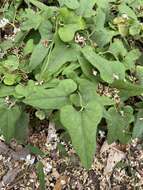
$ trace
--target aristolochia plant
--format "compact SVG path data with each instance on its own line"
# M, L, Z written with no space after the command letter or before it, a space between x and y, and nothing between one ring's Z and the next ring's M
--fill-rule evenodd
M0 23L1 31L4 31L5 27L13 28L13 35L8 38L4 37L1 42L0 46L1 50L0 71L0 132L8 143L14 138L19 142L24 143L28 135L29 111L31 109L35 110L35 115L40 119L54 120L69 133L73 145L81 161L85 168L90 168L96 148L97 128L103 127L107 134L108 142L118 141L121 143L127 143L133 138L142 138L143 136L143 66L143 9L143 0L138 0L134 1L128 0L121 1L115 0L61 0L53 1L50 5L46 5L37 0L16 0L11 3L7 3L2 6L3 16Z

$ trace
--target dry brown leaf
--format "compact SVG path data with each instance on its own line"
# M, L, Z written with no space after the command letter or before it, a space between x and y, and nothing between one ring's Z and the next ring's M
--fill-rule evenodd
M1 182L0 183L0 189L4 186L5 186L12 183L15 179L21 170L21 169L17 167L18 168L16 168L9 170L3 178Z
M110 174L111 174L116 164L122 160L125 159L125 153L115 148L111 148L109 152L109 155L108 155L106 167L105 166L104 173L105 175Z
M15 151L10 148L4 143L0 141L0 154L4 155L8 155L8 156L13 158L15 160L22 160L26 159L27 155L29 154L29 150L25 148L20 149L22 150L16 151Z
M4 154L2 153L7 154L9 150L8 146L4 144L4 143L0 141L0 154Z
M102 146L100 151L100 155L101 155L106 152L107 152L112 148L116 146L116 143L113 143L109 145L107 142L108 141L105 141Z
M55 185L54 190L62 190L62 187L67 183L68 179L68 177L66 176L60 176L57 181Z
M111 174L113 170L117 163L124 159L125 157L125 153L119 149L118 145L115 143L113 143L109 145L107 141L105 141L101 148L100 153L101 158L103 154L103 153L107 153L105 154L108 155L106 165L104 170L104 174L107 175Z

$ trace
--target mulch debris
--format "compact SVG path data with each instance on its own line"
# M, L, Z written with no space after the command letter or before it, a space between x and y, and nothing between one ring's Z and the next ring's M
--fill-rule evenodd
M36 173L35 165L37 161L41 161L44 165L44 169L46 185L46 190L107 190L111 189L116 190L122 190L143 189L143 143L137 140L133 140L130 144L126 145L122 145L115 143L109 145L103 136L101 135L98 140L97 149L94 161L92 166L89 171L85 170L81 165L78 157L72 147L71 143L61 140L60 135L56 133L55 127L53 123L50 123L48 129L36 132L32 134L29 139L29 142L35 146L38 146L46 155L43 157L30 154L29 150L20 145L16 144L16 142L12 142L10 146L6 145L4 141L0 140L0 190L39 190L39 182Z

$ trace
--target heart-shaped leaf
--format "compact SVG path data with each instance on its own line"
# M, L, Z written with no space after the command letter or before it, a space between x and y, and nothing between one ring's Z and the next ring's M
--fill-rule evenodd
M109 83L111 83L115 80L113 79L124 79L125 77L125 68L123 64L121 62L117 61L111 61L104 58L93 51L92 48L88 47L85 47L81 50L86 59L97 69L99 70L101 78L105 81Z
M36 91L33 93L27 96L23 101L24 103L40 109L58 109L67 104L69 104L69 100L68 96L72 93L77 89L77 85L76 84L73 80L69 79L67 79L62 81L61 81L57 87L49 89L41 89L41 91Z
M90 167L95 153L96 145L96 136L97 126L100 121L102 117L102 112L103 112L102 108L97 102L93 101L91 102L89 102L85 108L81 111L78 111L75 109L70 105L68 105L62 108L61 111L61 121L64 126L68 131L71 137L73 145L80 158L82 163L84 166L84 167L88 168Z

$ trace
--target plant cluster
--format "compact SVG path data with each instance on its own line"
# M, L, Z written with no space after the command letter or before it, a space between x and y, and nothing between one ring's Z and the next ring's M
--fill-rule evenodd
M143 0L63 0L51 1L48 3L36 0L15 0L5 2L1 7L2 16L0 22L1 34L4 34L0 46L1 50L0 71L0 132L8 143L14 138L20 143L24 143L27 138L28 132L30 109L34 110L35 116L41 120L45 119L54 121L58 126L68 132L74 147L84 167L89 168L92 163L96 148L96 141L97 131L102 128L107 134L107 139L109 143L115 142L125 143L129 143L132 138L143 138L143 43ZM12 31L13 35L7 38L5 32L6 28Z

